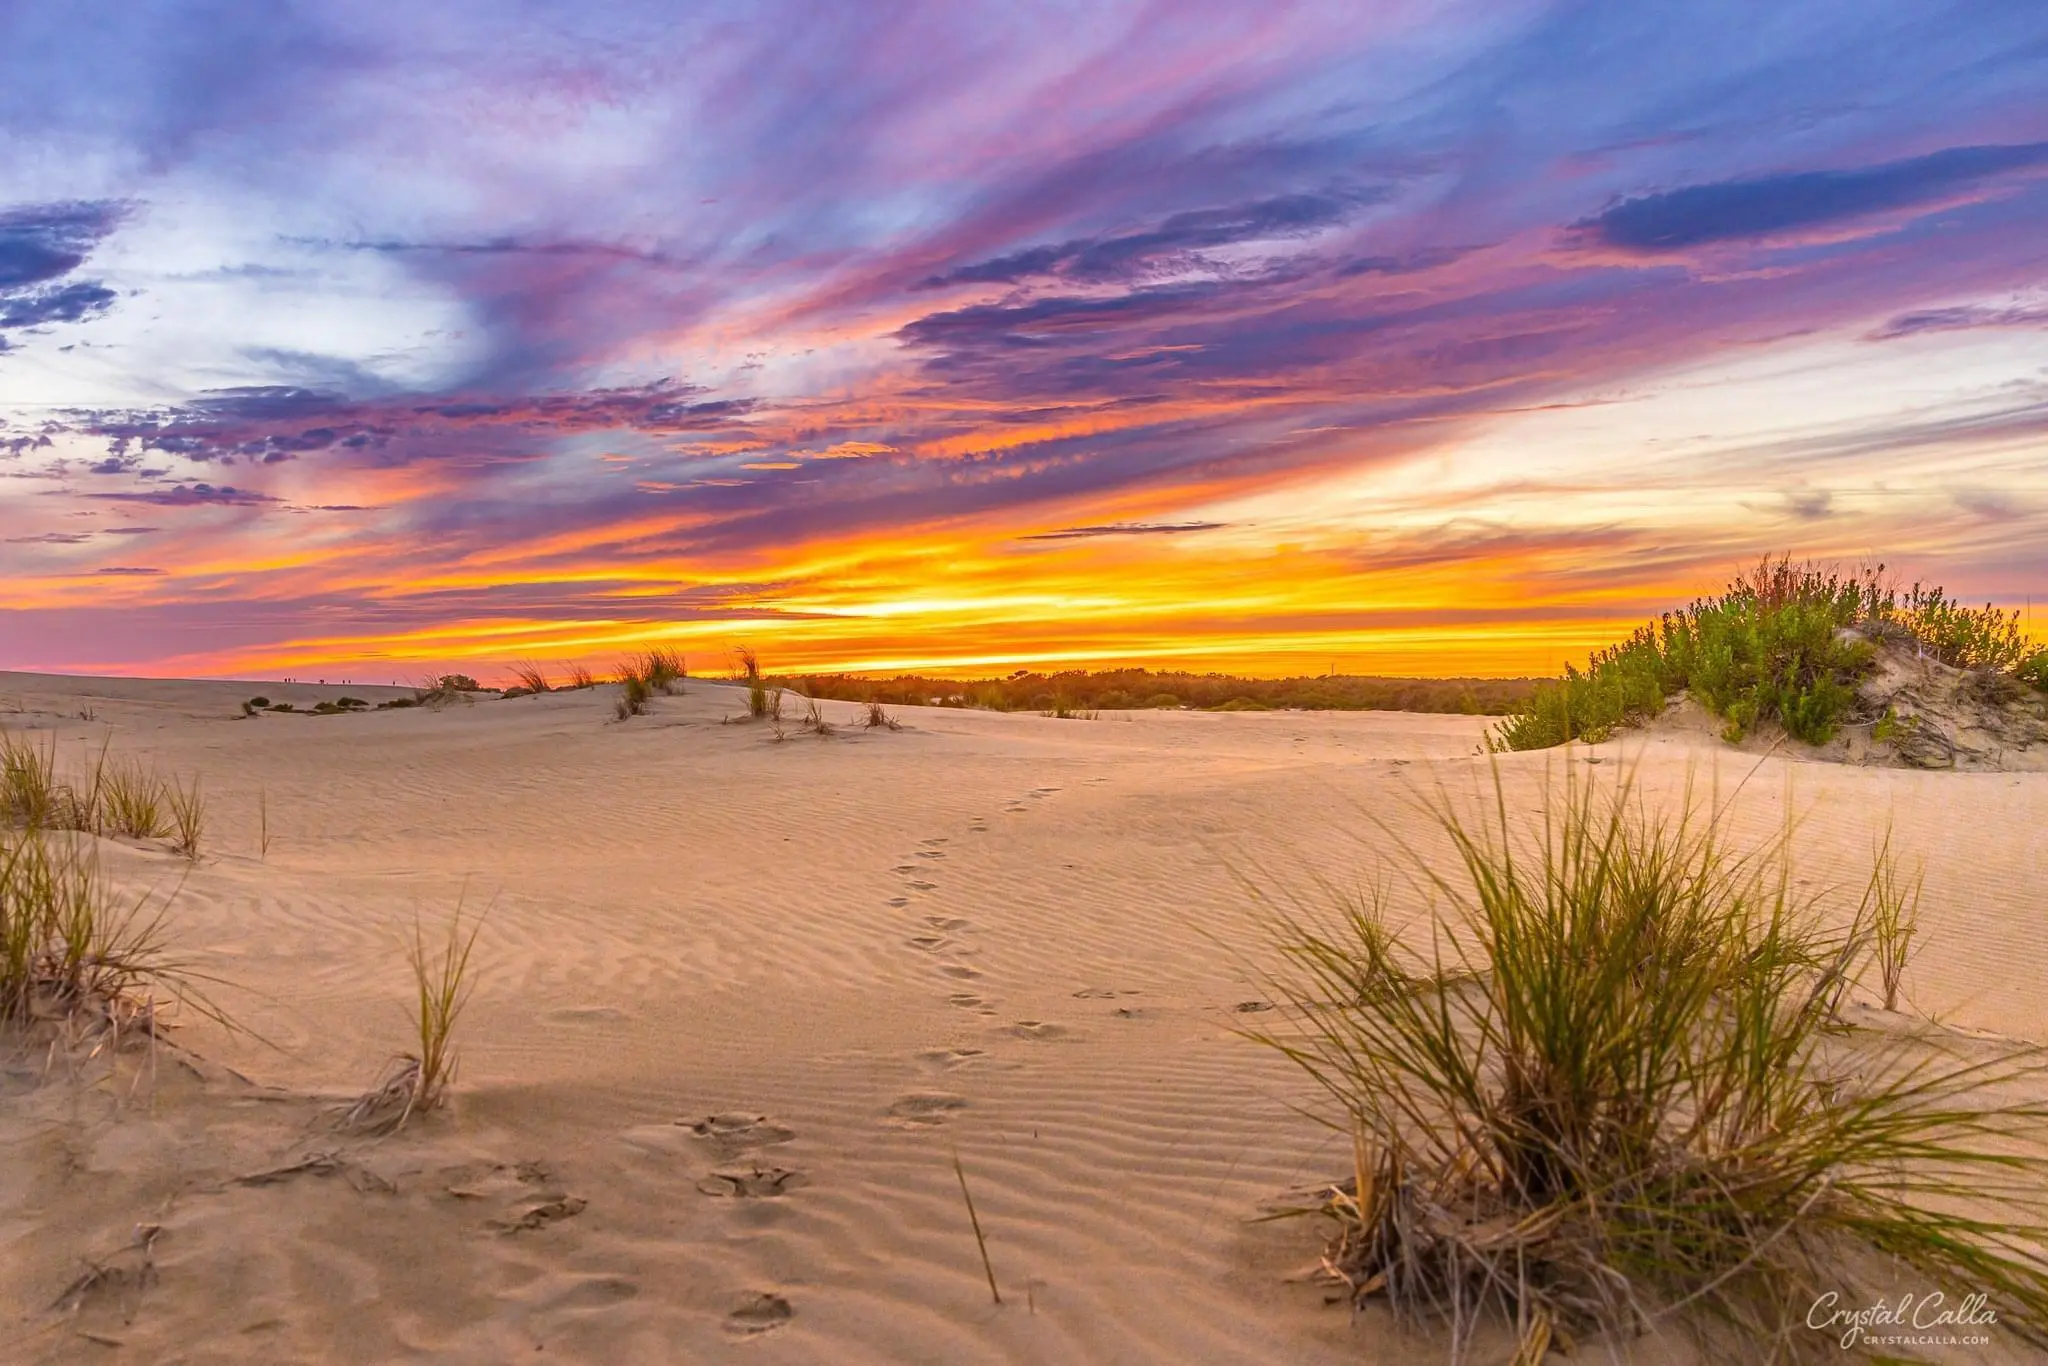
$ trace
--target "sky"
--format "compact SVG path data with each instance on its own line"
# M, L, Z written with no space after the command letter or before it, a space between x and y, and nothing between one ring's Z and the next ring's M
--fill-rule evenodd
M513 660L608 662L655 643L712 672L744 644L774 668L970 674L1122 664L1252 673L1544 674L1769 553L1864 563L2048 619L2048 6L2019 0L1534 3L1039 2L311 4L29 0L0 14L0 668L175 676L413 679L448 666L499 677Z

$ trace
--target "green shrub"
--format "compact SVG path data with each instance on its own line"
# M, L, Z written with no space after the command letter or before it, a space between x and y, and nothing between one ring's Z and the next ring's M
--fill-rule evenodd
M2035 653L2016 670L2016 676L2040 690L2048 691L2048 650L2042 650Z
M1515 750L1542 748L1574 740L1598 741L1620 727L1656 716L1669 698L1683 690L1725 723L1724 736L1733 742L1770 722L1807 744L1826 744L1854 705L1857 682L1870 668L1876 649L1868 634L1886 629L1903 630L1935 657L1955 666L2024 673L2032 646L2020 635L2017 614L1962 608L1937 589L1916 585L1902 596L1882 579L1883 566L1855 577L1780 557L1736 578L1721 596L1702 599L1637 630L1628 640L1594 654L1583 671L1568 665L1562 678L1541 686L1491 737L1497 747Z
M1988 604L1981 608L1967 608L1946 597L1941 587L1926 588L1916 582L1894 609L1894 619L1903 624L1926 651L1942 662L1958 668L2019 672L2040 648L2022 634L2019 611L2003 612Z

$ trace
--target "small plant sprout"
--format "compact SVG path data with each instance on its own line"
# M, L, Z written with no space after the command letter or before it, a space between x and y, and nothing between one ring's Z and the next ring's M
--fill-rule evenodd
M804 713L799 722L799 729L814 734L821 738L829 739L837 733L838 727L822 714L817 699L798 694L803 697Z
M1872 953L1878 973L1882 1005L1887 1012L1897 1011L1905 970L1913 951L1912 942L1919 928L1919 902L1923 878L1916 873L1909 882L1901 875L1886 837L1878 851L1865 895L1863 911L1868 918Z
M864 704L864 714L861 723L864 729L870 730L884 728L894 731L902 730L902 723L887 712L880 701L871 699Z
M417 1051L400 1055L378 1086L351 1105L340 1117L343 1129L389 1134L403 1127L414 1115L430 1111L444 1104L456 1073L457 1055L453 1045L454 1030L475 986L470 974L472 951L484 917L466 925L459 903L439 947L430 948L427 932L416 916L407 955L414 981L413 1025Z

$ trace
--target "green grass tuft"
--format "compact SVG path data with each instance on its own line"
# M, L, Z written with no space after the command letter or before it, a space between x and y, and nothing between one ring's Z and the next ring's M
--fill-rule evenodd
M1255 1035L1303 1067L1328 1098L1323 1119L1352 1138L1354 1174L1324 1191L1318 1209L1337 1224L1327 1263L1359 1299L1383 1293L1401 1318L1449 1324L1455 1359L1482 1318L1516 1324L1526 1352L1559 1334L1607 1333L1623 1341L1666 1321L1697 1331L1714 1360L1833 1359L1839 1336L1806 1327L1808 1309L1830 1290L1863 1304L1884 1290L1864 1275L1887 1264L1951 1295L1988 1294L2003 1330L2037 1346L2048 1341L2048 1107L2033 1100L2048 1072L2039 1049L1851 1031L1837 1011L1871 949L1890 884L1874 884L1860 912L1795 893L1784 836L1756 852L1730 851L1722 809L1651 816L1625 778L1604 788L1574 775L1533 820L1515 816L1497 772L1488 816L1476 826L1441 798L1433 814L1456 854L1448 870L1409 851L1413 879L1440 918L1420 941L1405 942L1388 923L1386 898L1348 904L1336 918L1278 913L1273 922L1286 965L1269 989L1287 1007L1291 1028Z

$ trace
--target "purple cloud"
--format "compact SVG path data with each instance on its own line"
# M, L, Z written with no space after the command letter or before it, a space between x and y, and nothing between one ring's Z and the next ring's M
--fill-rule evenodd
M1858 169L1786 173L1699 185L1626 199L1575 225L1607 245L1631 251L1663 251L1728 241L1760 238L1808 227L1861 218L1884 211L1925 205L2007 173L2048 165L2048 142L2003 146L1964 146Z

